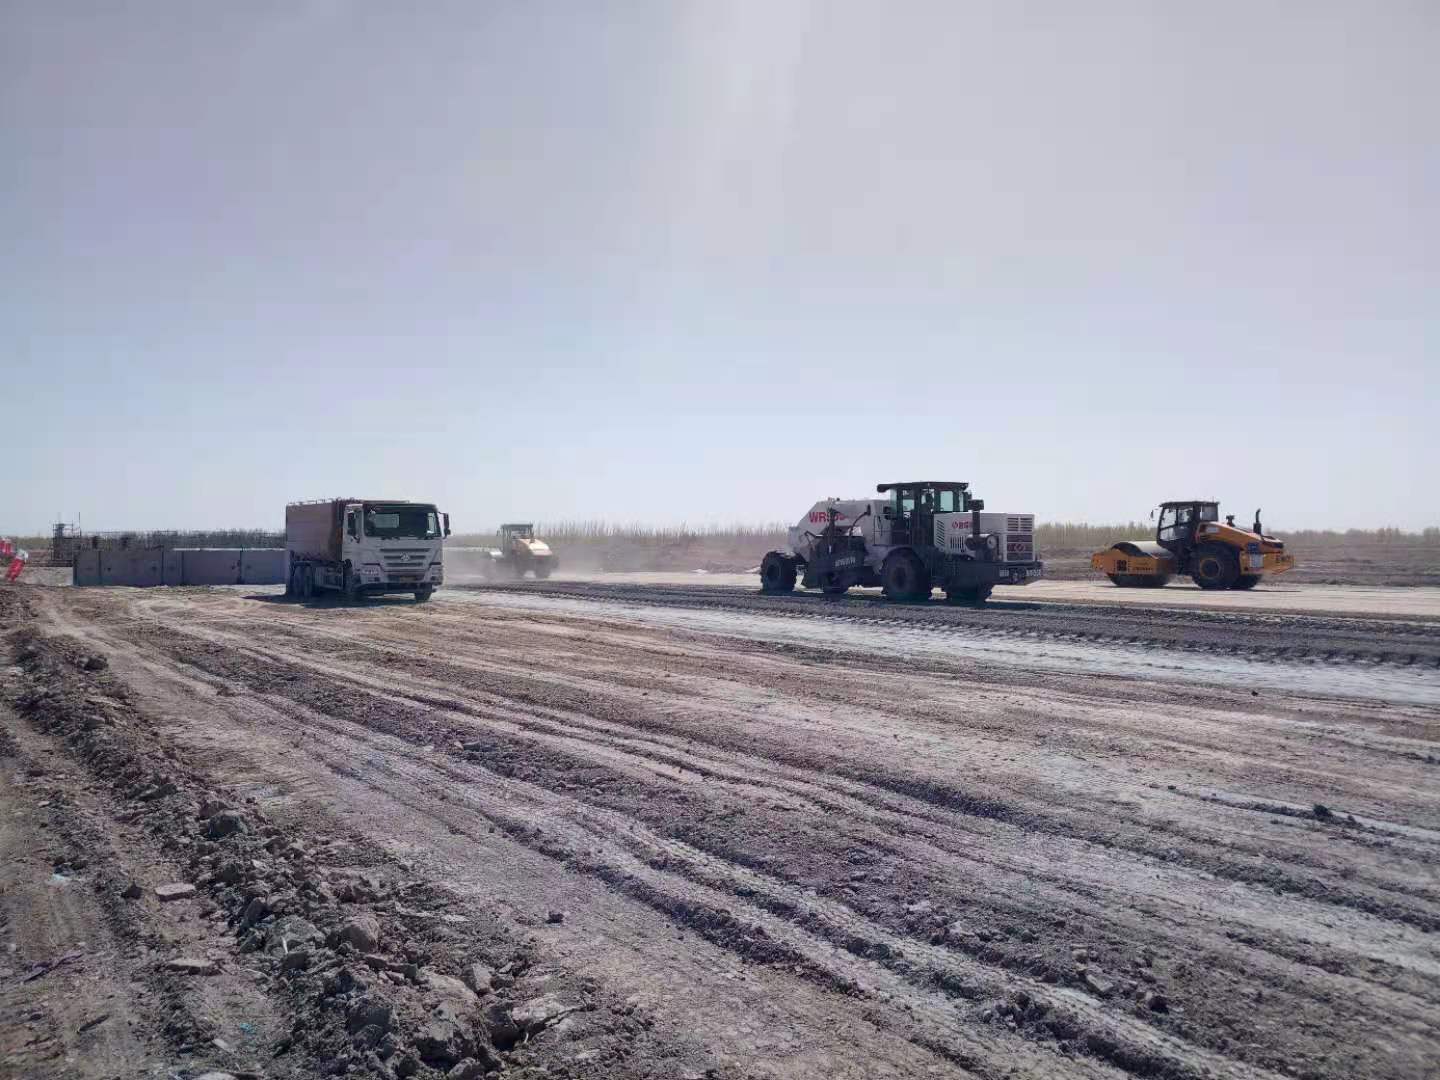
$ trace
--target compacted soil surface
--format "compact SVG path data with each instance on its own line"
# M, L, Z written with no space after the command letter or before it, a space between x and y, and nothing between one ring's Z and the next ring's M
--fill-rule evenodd
M789 1077L1411 1078L1436 1075L1440 1030L1440 620L1408 610L1332 611L1097 603L1059 596L975 610L854 598L760 597L751 588L551 581L445 589L431 602L300 603L260 590L0 588L0 1076Z

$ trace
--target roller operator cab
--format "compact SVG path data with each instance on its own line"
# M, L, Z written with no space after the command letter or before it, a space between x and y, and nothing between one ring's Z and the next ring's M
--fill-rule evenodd
M934 588L941 588L952 602L983 603L995 585L1024 585L1042 576L1043 564L1036 558L1033 515L985 512L983 500L972 497L966 482L921 481L877 484L877 498L827 499L815 503L803 519L788 531L789 550L768 552L760 568L763 590L772 593L792 591L795 585L840 595L853 586L882 588L887 599L912 601L928 598Z
M1278 538L1265 534L1258 509L1250 530L1235 526L1233 514L1221 519L1218 502L1210 500L1175 500L1159 505L1154 541L1122 541L1092 555L1092 568L1106 574L1114 584L1124 587L1163 587L1177 574L1189 575L1202 589L1252 589L1265 575L1282 573L1294 567L1296 561Z
M335 591L352 600L367 594L412 592L417 601L426 601L443 581L443 541L450 533L449 515L439 512L434 504L399 500L339 499L288 504L285 516L288 559L287 594L308 597L322 591Z

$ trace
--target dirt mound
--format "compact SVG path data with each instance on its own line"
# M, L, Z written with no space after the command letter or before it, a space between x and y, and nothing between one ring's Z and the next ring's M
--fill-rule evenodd
M325 1072L393 1076L448 1074L479 1076L506 1065L499 1052L558 1019L516 1000L508 989L529 963L522 953L500 965L502 987L482 985L480 994L458 978L464 946L450 952L445 930L444 900L386 867L355 867L351 845L334 841L314 848L272 822L261 808L222 790L167 749L153 721L135 707L129 687L108 672L108 659L74 639L51 637L26 627L9 635L7 644L24 677L11 696L16 711L43 733L60 741L127 809L122 813L183 867L187 881L158 886L152 891L160 904L188 900L199 894L229 931L232 957L264 972L290 1027L269 1049L271 1056ZM184 980L218 973L215 959L176 956L163 962L152 981L162 1000L167 1040L183 1049L204 1046L217 1037L203 1013L192 1008ZM123 902L145 894L124 872L105 867L101 890ZM579 998L563 1014L593 1007ZM26 610L9 599L7 613Z

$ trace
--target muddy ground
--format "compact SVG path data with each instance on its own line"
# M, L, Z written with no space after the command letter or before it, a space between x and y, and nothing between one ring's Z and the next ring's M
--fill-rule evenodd
M974 610L756 596L744 588L556 582L443 590L431 603L292 604L269 590L0 589L0 1076L372 1075L550 1077L1413 1077L1434 1075L1440 1017L1440 620L1421 614L1120 607L1055 598Z

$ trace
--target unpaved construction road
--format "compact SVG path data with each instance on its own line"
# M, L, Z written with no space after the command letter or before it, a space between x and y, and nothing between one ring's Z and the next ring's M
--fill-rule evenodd
M266 591L13 589L0 594L10 634L0 668L5 875L0 1036L7 1075L166 1075L165 1068L299 1077L321 1073L614 1077L939 1077L1410 1078L1436 1075L1440 1016L1440 620L1416 615L1177 610L1056 600L970 609L810 597L764 598L745 588L553 582L442 590L431 604L299 605ZM35 930L55 892L74 912ZM162 901L155 885L194 884L195 896Z

